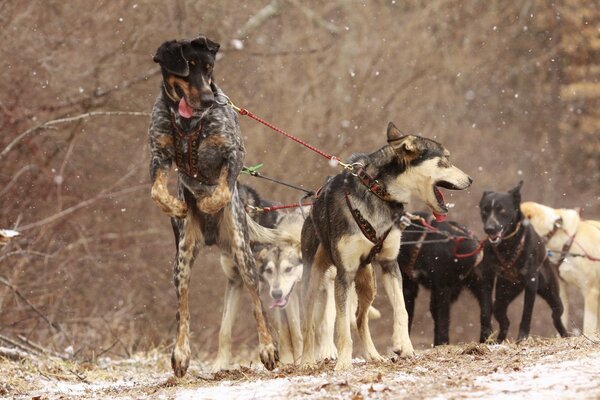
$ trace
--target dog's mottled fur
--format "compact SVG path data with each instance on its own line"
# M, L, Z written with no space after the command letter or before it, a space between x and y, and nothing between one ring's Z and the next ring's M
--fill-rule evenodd
M529 336L534 303L537 293L546 301L552 310L552 317L555 327L561 336L567 336L567 332L561 320L563 308L559 295L558 278L546 259L546 251L543 241L530 224L526 223L520 210L522 181L508 192L484 192L479 205L485 232L489 239L485 244L482 265L483 274L482 327L482 339L488 338L491 334L492 291L495 283L495 300L493 304L493 314L501 327L497 339L500 343L506 339L510 322L507 316L507 307L525 289L524 307L517 340L523 340Z
M257 325L261 359L266 368L274 369L278 356L258 292L258 276L250 246L250 238L262 241L275 241L281 238L250 220L238 195L236 181L243 165L245 152L236 113L233 109L214 101L223 97L223 93L214 82L213 71L218 44L204 37L191 40L167 41L158 48L154 61L160 64L163 77L162 89L154 105L149 130L149 140L151 153L150 172L152 183L152 198L171 218L177 249L174 278L178 301L176 342L172 355L172 366L176 376L181 377L187 372L190 358L188 297L191 267L202 245L218 245L221 251L221 265L227 277L226 299L219 339L219 351L213 370L228 368L231 355L231 331L243 285L247 287ZM180 168L178 174L178 197L171 196L167 188L167 177L177 151L175 141L178 134L185 137L197 131L200 144L195 150L184 141L179 150L186 154L186 159L194 160L193 170L197 171L197 176L191 176Z
M409 330L412 325L414 314L415 301L419 290L419 284L431 291L430 300L430 311L434 321L434 342L435 346L449 343L449 332L451 304L456 301L463 288L467 287L480 304L482 295L481 284L481 271L478 267L483 257L483 252L479 251L479 242L467 227L454 221L436 222L428 213L416 213L421 219L412 219L412 224L403 231L402 240L398 261L403 279L403 292L409 318ZM441 232L430 231L426 228L422 219L429 221L428 224ZM459 241L449 240L447 235L463 238Z
M565 283L577 287L583 295L584 301L583 334L590 335L600 332L600 262L593 259L600 260L600 221L586 220L581 218L578 211L574 209L556 209L540 204L532 202L523 202L521 206L521 210L538 234L546 240L546 247L554 253L551 260L554 264L560 262L562 250L567 247L567 253L558 268L561 280L559 280L561 299L565 310L561 319L567 327L569 323L569 302Z
M401 277L397 261L401 232L398 222L411 195L416 195L427 203L437 214L445 214L447 209L438 196L442 196L437 186L443 186L456 189L464 189L470 185L471 179L448 161L449 153L437 142L417 136L402 135L391 122L387 131L388 145L369 155L364 154L354 155L348 162L364 164L367 173L387 189L389 196L385 201L373 193L350 172L345 171L329 179L323 186L303 227L302 234L302 250L305 272L308 277L303 335L304 341L302 363L306 368L314 364L314 296L323 281L323 276L332 264L336 269L335 288L337 347L338 357L335 369L351 368L352 358L351 320L349 315L348 298L349 289L354 281L358 298L357 317L357 328L368 360L383 360L373 344L368 325L368 311L376 293L372 266L363 262L374 246L360 230L347 205L346 195L377 233L378 237L388 231L379 253L371 260L372 264L380 265L383 271L383 283L393 307L393 329L392 344L394 352L402 356L412 356L414 351L408 333L408 320L402 292Z

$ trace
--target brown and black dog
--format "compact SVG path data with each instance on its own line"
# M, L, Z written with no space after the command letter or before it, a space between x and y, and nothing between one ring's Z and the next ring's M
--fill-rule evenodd
M260 357L267 370L276 367L278 356L258 292L258 276L250 246L250 239L262 242L274 242L282 239L277 233L261 227L248 217L238 194L236 182L243 165L245 151L236 113L225 101L226 97L213 80L213 69L219 45L203 36L190 40L177 40L164 42L157 50L154 61L160 64L163 77L162 89L154 105L149 130L149 140L151 153L150 172L152 183L152 198L171 218L177 248L174 277L178 301L176 342L172 355L172 367L177 377L185 375L190 361L188 296L191 267L202 245L218 245L221 251L221 265L227 277L226 298L219 338L219 351L213 370L229 368L231 354L231 332L243 284L249 291L259 336ZM171 196L167 188L167 176L174 161L178 175L178 197Z

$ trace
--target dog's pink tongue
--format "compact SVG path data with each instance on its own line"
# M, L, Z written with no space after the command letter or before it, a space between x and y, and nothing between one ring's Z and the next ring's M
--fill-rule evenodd
M281 299L273 301L271 305L270 304L270 309L277 308L282 308L286 306L288 301L287 298L281 298Z
M435 212L433 212L433 214L437 222L441 222L445 221L445 220L447 216L446 214L439 214Z
M178 107L178 111L180 115L184 118L188 119L191 118L193 113L193 110L186 102L184 97L182 97L179 103Z

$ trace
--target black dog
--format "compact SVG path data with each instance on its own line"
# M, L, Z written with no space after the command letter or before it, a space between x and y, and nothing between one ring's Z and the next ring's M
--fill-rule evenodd
M481 216L488 239L484 247L484 258L482 262L483 276L482 327L482 338L489 337L491 333L492 290L496 276L496 289L493 313L500 326L500 330L497 338L500 342L506 339L509 326L507 311L509 304L525 289L525 299L523 313L518 335L518 340L526 339L529 335L534 302L537 292L551 307L554 326L562 337L567 336L567 332L561 321L563 306L559 296L558 278L548 263L546 263L546 249L542 239L537 235L532 226L526 223L520 210L522 181L507 193L485 191L479 204Z
M402 240L398 261L402 273L403 291L406 306L409 317L409 329L412 325L415 302L419 289L419 284L431 290L430 311L434 321L434 345L449 344L450 306L455 302L463 288L467 287L481 305L482 294L481 285L481 271L478 267L483 255L480 249L478 240L468 228L454 221L437 222L426 213L417 213L416 218L411 218L411 224L403 231Z
M282 239L275 232L266 230L248 218L238 194L236 182L243 165L245 152L235 110L226 105L225 96L213 81L213 68L219 45L203 36L192 40L170 41L163 43L157 50L154 61L160 64L163 78L162 90L154 105L149 132L151 154L150 171L152 182L152 197L171 218L177 249L174 277L178 300L177 320L178 324L176 341L172 356L172 366L176 376L181 377L186 373L190 360L188 294L191 268L201 246L217 244L222 252L221 263L227 277L226 299L219 338L219 353L213 369L217 370L229 367L231 348L231 332L243 283L249 291L259 336L261 360L267 369L274 369L278 357L258 292L258 275L250 246L250 240L271 242ZM167 177L172 162L176 163L178 174L178 198L173 197L167 190Z

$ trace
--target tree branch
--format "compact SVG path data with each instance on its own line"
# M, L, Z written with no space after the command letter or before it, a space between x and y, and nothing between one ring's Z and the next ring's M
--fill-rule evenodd
M147 117L152 114L145 112L110 111L93 111L90 112L71 117L62 118L48 121L28 129L20 134L8 144L0 154L0 161L22 140L29 135L39 130L46 129L52 126L67 123L98 116L142 116Z

